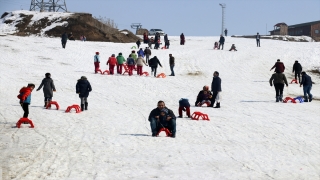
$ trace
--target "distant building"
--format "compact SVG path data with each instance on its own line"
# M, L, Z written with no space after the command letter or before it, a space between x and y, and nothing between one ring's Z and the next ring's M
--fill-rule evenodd
M318 41L320 40L320 21L314 21L312 22L311 22L299 24L289 26L285 23L279 23L275 25L274 26L274 30L270 31L270 35L281 35L300 36L309 36Z

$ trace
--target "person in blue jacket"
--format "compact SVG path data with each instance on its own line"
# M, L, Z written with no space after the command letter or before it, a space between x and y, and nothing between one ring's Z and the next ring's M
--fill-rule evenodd
M304 98L304 102L308 102L307 94L308 94L309 100L310 103L312 100L313 95L312 95L310 91L311 91L312 87L312 80L310 76L306 74L307 73L303 71L301 74L302 76L302 80L300 84L300 87L303 86Z
M215 71L213 75L213 78L211 86L212 95L210 107L214 107L213 106L217 97L222 90L221 89L221 80L219 76L219 72L217 71ZM213 108L220 108L220 101L216 103L216 107Z
M79 94L79 98L81 99L81 111L86 110L88 110L88 103L87 99L89 95L89 91L90 93L92 90L91 86L89 82L85 76L82 76L81 79L79 79L76 85L76 93Z
M139 57L139 55L143 58L144 58L145 54L142 48L141 47L137 53Z

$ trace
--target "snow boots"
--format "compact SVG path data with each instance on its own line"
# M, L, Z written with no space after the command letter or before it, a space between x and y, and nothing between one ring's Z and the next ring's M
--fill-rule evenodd
M88 110L88 102L85 102L85 110Z
M216 106L213 108L220 108L220 102L216 103Z
M81 111L84 111L84 104L81 104Z
M276 96L276 102L279 102L280 98L280 96Z
M280 101L282 102L283 100L283 95L281 94L280 93L279 100Z
M44 106L45 107L46 107L48 102L46 100Z

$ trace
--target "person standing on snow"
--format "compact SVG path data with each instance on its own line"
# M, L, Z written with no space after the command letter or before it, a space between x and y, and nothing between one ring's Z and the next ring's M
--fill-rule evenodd
M116 58L117 60L117 74L122 74L122 67L123 65L126 61L124 57L123 58L121 51Z
M228 30L226 28L224 31L226 38L227 36L227 34Z
M31 83L29 83L27 87L25 87L21 88L19 92L20 94L17 96L20 100L20 104L24 112L23 117L24 118L28 118L29 110L29 106L31 102L31 94L33 90L35 87L35 85Z
M152 135L154 137L156 137L157 134L160 129L163 125L160 120L162 118L160 117L162 112L165 112L165 116L166 116L165 120L167 121L168 128L171 133L171 137L174 138L175 138L176 130L176 118L172 110L168 109L163 101L159 101L156 108L151 111L148 119L150 123Z
M285 69L285 67L283 63L283 62L280 61L280 59L277 59L277 61L274 66L270 69L270 71L275 68L275 72L283 73Z
M94 59L95 73L99 72L97 71L100 70L100 61L99 52L96 52L96 56L95 54Z
M311 77L306 74L306 72L304 72L300 73L302 74L302 80L300 84L300 88L303 84L304 100L304 102L308 102L307 93L309 97L309 102L313 101L312 100L313 95L312 95L310 91L311 91L312 87L312 81Z
M180 35L180 45L184 45L185 43L185 37L183 33Z
M171 55L173 54L169 54L169 62L171 73L172 74L168 76L175 76L174 70L175 62L175 58Z
M81 76L81 77L78 81L76 85L76 93L79 94L79 97L81 101L81 111L86 110L88 110L88 103L87 99L89 95L89 91L90 93L92 90L91 84L89 82L85 76Z
M140 40L137 40L136 45L137 43L137 48L139 48L141 43Z
M128 57L126 62L128 66L129 72L129 76L132 76L134 74L132 72L135 66L135 61L132 57L130 53L129 57Z
M302 71L302 67L300 63L296 60L293 66L293 68L292 72L296 73L295 74L295 80L297 80L297 75L299 79L299 84L300 82L300 75Z
M209 107L213 107L213 106L215 102L216 101L217 101L216 105L217 106L213 108L220 108L220 94L222 90L221 89L221 80L219 76L219 72L215 71L213 75L213 79L212 81L211 88L212 94L211 103Z
M276 102L282 101L283 95L283 93L284 85L285 83L288 88L288 83L286 77L283 73L279 72L275 72L277 73L274 73L271 77L269 81L271 87L273 82L274 88L275 86L276 96Z
M219 41L219 48L218 49L220 50L221 45L222 47L221 51L222 50L223 50L225 39L221 33Z
M140 54L139 56L135 62L135 63L137 66L137 73L138 75L142 75L143 69L143 64L147 66L148 66L145 61Z
M109 63L109 71L112 76L114 73L114 68L117 64L117 59L115 58L115 54L112 54L111 58L110 56L107 62L107 66Z
M137 53L139 57L140 55L143 59L145 55L145 54L142 48L141 47Z
M151 68L152 72L151 70L151 75L153 71L154 73L154 77L156 77L156 75L158 64L162 67L162 66L158 58L156 57L158 56L154 56L154 57L150 59L148 63Z
M259 33L257 33L256 38L257 47L260 47L260 37Z
M150 61L149 60L150 55L151 57L151 51L147 46L144 51L144 53L146 57L146 62Z
M68 41L68 36L66 32L64 32L61 37L62 47L65 48L66 47L67 39Z
M53 93L54 92L56 92L55 86L53 80L51 78L51 74L46 72L45 77L42 81L40 85L36 91L39 91L42 87L43 85L44 101L44 107L46 107L49 102L52 101Z

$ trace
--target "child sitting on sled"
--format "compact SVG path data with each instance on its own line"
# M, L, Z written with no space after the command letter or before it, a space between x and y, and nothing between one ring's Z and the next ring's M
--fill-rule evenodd
M210 99L212 98L212 93L211 92L207 90L208 91L203 91L202 97L200 98L203 100L196 105L200 107L205 103L208 103L208 107L211 103Z
M214 49L218 49L218 42L215 42L214 45Z

